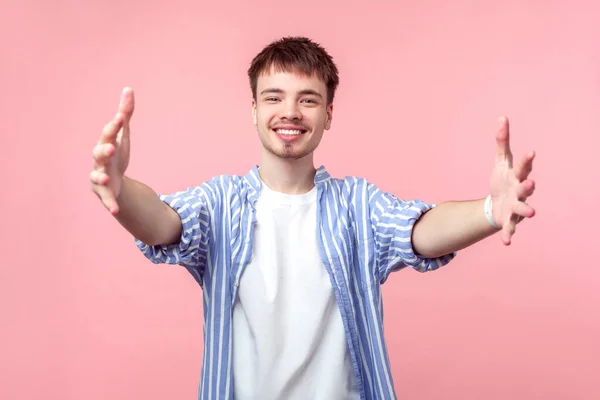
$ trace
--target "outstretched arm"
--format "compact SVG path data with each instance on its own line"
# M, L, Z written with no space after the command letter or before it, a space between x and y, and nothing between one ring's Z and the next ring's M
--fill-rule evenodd
M126 229L133 235L148 244L155 245L161 244L166 245L175 243L179 240L182 230L182 223L178 214L160 199L156 193L149 187L142 183L129 178L125 174L129 163L130 153L130 122L134 109L134 92L129 88L125 88L122 92L118 110L114 118L105 126L98 142L93 150L94 166L90 174L90 182L92 191L96 194L106 208L119 222Z
M490 180L491 214L490 221L485 214L485 198L477 200L445 202L427 212L418 220L413 229L412 242L415 252L425 257L437 257L461 250L500 231L504 245L510 245L516 226L522 218L532 218L536 211L524 201L532 195L535 188L535 182L528 178L531 171L535 152L530 152L513 168L513 155L510 149L508 120L502 117L500 127L496 135L497 149L495 166Z

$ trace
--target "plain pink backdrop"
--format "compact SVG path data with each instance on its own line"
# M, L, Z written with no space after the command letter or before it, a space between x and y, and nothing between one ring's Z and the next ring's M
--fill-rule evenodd
M285 35L307 35L326 46L342 70L332 127L316 156L335 176L361 175L399 196L436 202L485 197L494 156L496 120L501 114L510 117L515 158L536 149L534 172L538 187L531 201L538 215L520 225L511 247L504 247L498 235L462 252L448 268L426 275L407 270L394 274L384 287L386 333L397 391L400 399L600 399L600 277L597 236L600 169L593 160L600 142L600 46L600 5L591 1L421 1L308 1L304 2L230 1L53 1L2 1L0 8L0 86L2 206L0 284L0 399L196 399L202 355L202 292L184 268L150 264L136 248L131 237L112 219L89 189L88 176L92 166L91 151L105 123L115 114L122 86L131 85L136 92L137 106L132 123L132 157L129 174L163 193L182 189L221 173L244 174L258 159L258 140L251 121L250 93L245 72L252 57L268 42Z

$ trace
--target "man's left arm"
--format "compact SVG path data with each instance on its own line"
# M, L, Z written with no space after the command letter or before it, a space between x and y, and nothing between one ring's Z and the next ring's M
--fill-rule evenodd
M500 231L503 244L510 245L518 223L524 218L532 218L536 211L524 201L532 195L535 188L535 182L528 178L531 171L535 152L530 152L513 168L513 157L510 149L508 120L502 117L496 137L497 146L496 159L490 182L490 201L487 205L488 215L486 215L486 199L466 201L456 201L446 202L438 205L421 216L414 226L412 234L412 245L415 252L424 257L433 258L459 251Z

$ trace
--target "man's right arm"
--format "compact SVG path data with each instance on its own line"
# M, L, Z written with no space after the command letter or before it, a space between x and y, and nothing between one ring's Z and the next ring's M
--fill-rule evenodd
M134 94L130 88L124 88L118 110L114 118L105 126L98 142L93 150L94 166L90 174L91 189L99 198L102 204L127 231L132 234L138 247L148 259L154 263L179 264L189 269L200 284L203 280L204 264L208 253L210 230L210 211L213 203L212 190L209 194L203 186L193 187L178 192L160 196L148 186L125 175L130 160L130 121L134 108Z
M122 183L120 193L117 199L119 210L115 217L120 224L135 237L144 243L152 246L177 244L181 238L182 228L181 219L177 212L160 199L156 192L145 184L125 176Z
M171 245L178 243L182 235L183 223L178 212L168 205L148 186L125 175L130 160L130 120L134 111L135 103L133 91L129 88L124 88L116 115L104 128L99 140L93 150L94 167L90 174L91 186L105 207L121 224L128 231L139 240L150 246Z

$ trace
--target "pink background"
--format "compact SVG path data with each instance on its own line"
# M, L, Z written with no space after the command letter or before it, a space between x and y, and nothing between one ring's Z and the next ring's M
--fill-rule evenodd
M361 175L404 198L421 198L432 202L485 197L495 150L494 134L498 115L508 115L512 125L512 148L517 158L532 149L538 152L533 174L538 186L531 202L539 214L521 225L510 248L502 245L498 235L465 251L446 269L425 275L407 270L396 274L384 285L386 332L397 391L400 399L600 399L600 309L600 276L597 237L600 169L592 159L600 145L600 23L598 2L523 1L368 1L311 1L295 3L264 1L86 1L2 1L0 16L0 86L2 203L0 293L0 399L195 399L202 356L202 292L184 268L150 265L89 189L88 176L92 166L91 151L105 123L114 115L122 86L131 85L136 91L137 107L132 123L133 154L129 174L161 192L176 191L222 173L245 173L258 159L258 141L251 121L250 94L245 73L252 57L268 42L283 35L306 34L326 46L342 70L332 127L316 157L335 175Z

